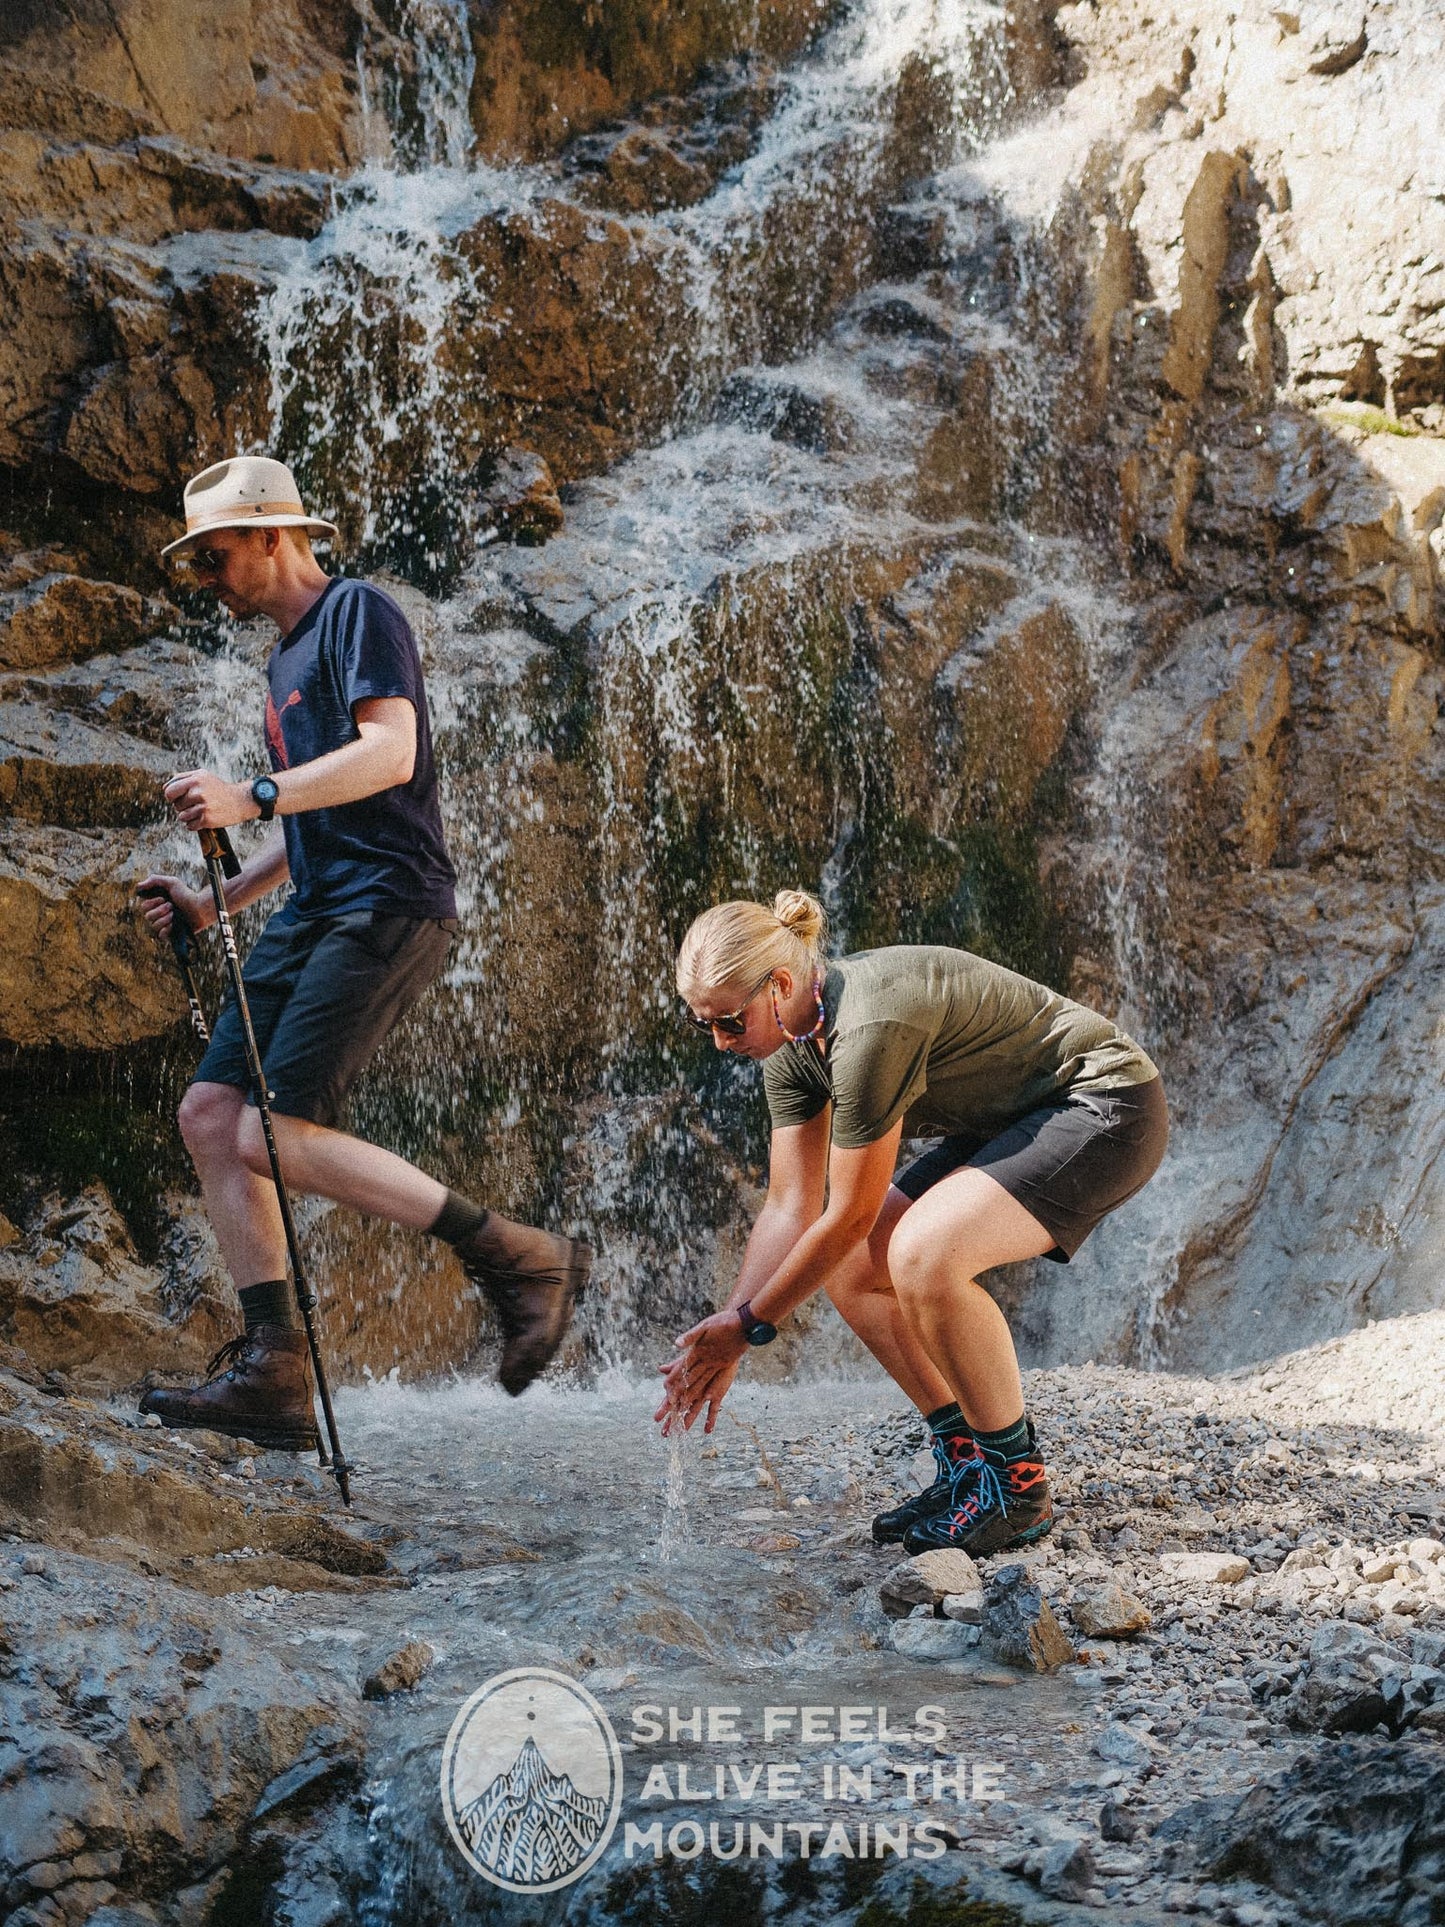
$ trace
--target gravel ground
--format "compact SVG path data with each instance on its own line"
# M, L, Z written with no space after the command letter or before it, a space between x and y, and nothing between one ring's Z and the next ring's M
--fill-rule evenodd
M1323 1743L1288 1723L1289 1696L1306 1663L1312 1633L1325 1621L1350 1620L1389 1641L1445 1661L1445 1312L1378 1324L1250 1371L1209 1380L1092 1366L1029 1373L1025 1389L1049 1463L1059 1522L1038 1549L979 1562L984 1577L1021 1557L1085 1659L1095 1702L1084 1722L1094 1767L1036 1790L1044 1798L990 1809L980 1845L999 1868L1050 1884L1048 1846L1072 1830L1089 1843L1093 1866L1053 1890L1111 1913L1190 1912L1250 1927L1302 1918L1288 1896L1233 1881L1226 1889L1178 1875L1182 1859L1169 1816L1192 1815L1195 1830ZM925 1470L922 1428L901 1416L882 1423L857 1471L866 1503L884 1503ZM1110 1580L1145 1605L1152 1624L1127 1640L1085 1636L1073 1620L1080 1603ZM1439 1725L1417 1757L1445 1762Z
M77 1815L65 1879L109 1854L116 1801L132 1812L134 1878L157 1882L167 1806L141 1790L123 1735L142 1723L195 1799L194 1854L208 1865L228 1811L212 1783L213 1721L261 1718L278 1749L252 1772L257 1791L290 1764L293 1729L340 1720L360 1774L392 1790L363 1851L347 1831L347 1807L318 1811L310 1852L327 1854L328 1879L384 1889L428 1840L429 1917L466 1918L470 1877L440 1835L434 1760L459 1705L502 1665L557 1665L590 1682L625 1730L632 1701L945 1704L950 1713L937 1758L997 1761L1004 1797L964 1799L903 1786L903 1765L933 1756L907 1737L813 1749L808 1770L873 1767L871 1804L824 1795L815 1817L845 1823L938 1820L958 1847L924 1876L1029 1921L1118 1920L1145 1927L1182 1913L1239 1927L1352 1922L1421 1927L1442 1917L1445 1795L1445 1617L1445 1312L1375 1326L1251 1372L1210 1380L1090 1366L1029 1374L1027 1388L1058 1496L1055 1533L1021 1558L1083 1662L1041 1676L1000 1665L987 1643L968 1647L966 1623L887 1617L880 1593L902 1552L871 1543L871 1516L931 1469L921 1426L886 1380L738 1386L712 1439L658 1440L645 1385L536 1387L525 1416L484 1382L344 1393L342 1427L357 1465L357 1508L343 1520L315 1464L138 1426L132 1413L0 1384L15 1523L0 1557L0 1637L17 1785L34 1783L25 1745L71 1742L31 1820L43 1832ZM1387 1642L1426 1675L1424 1711L1398 1738L1385 1726L1343 1742L1290 1719L1317 1627ZM391 1709L361 1699L361 1676L418 1639L439 1655L428 1676ZM845 1919L842 1863L820 1863L806 1906L796 1869L777 1870L798 1927ZM1087 1629L1086 1601L1108 1586L1138 1602L1129 1637ZM1271 1806L1251 1822L1261 1850L1216 1868L1251 1788ZM643 1816L732 1818L731 1810L689 1805L681 1794ZM15 1860L49 1880L57 1851L42 1842ZM608 1468L576 1507L579 1465ZM713 1770L708 1750L679 1742L678 1759ZM746 1757L793 1757L791 1733ZM979 1562L985 1582L1021 1555ZM199 1624L211 1643L188 1673ZM907 1887L914 1861L887 1873Z

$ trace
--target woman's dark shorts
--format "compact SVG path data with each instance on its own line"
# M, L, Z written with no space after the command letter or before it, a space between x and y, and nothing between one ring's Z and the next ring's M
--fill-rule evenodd
M984 1170L1035 1217L1056 1240L1048 1258L1067 1263L1102 1218L1134 1196L1157 1170L1166 1149L1169 1125L1162 1079L1099 1093L1074 1093L1029 1113L995 1137L983 1143L968 1134L947 1137L896 1175L892 1182L914 1201L946 1176L965 1166Z
M242 977L274 1111L330 1127L338 1122L350 1088L390 1032L442 970L457 925L452 921L363 912L288 921L279 913L271 918L246 960ZM238 1013L229 990L194 1080L251 1089Z

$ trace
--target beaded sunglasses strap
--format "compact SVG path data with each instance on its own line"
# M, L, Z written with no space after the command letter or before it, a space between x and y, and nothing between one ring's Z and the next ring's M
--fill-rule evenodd
M826 1019L820 974L814 972L812 986L817 1015L814 1025L807 1033L792 1034L784 1024L779 1010L776 985L775 981L770 983L770 992L773 1012L778 1028L788 1040L796 1044L805 1044L823 1036Z

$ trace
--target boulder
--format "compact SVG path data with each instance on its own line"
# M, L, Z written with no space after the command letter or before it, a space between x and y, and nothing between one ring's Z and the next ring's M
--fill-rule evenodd
M1307 1665L1288 1703L1289 1716L1294 1724L1332 1733L1365 1732L1391 1718L1391 1698L1398 1695L1400 1678L1411 1670L1409 1657L1401 1650L1349 1621L1330 1621L1317 1628L1311 1638Z
M1305 1753L1287 1773L1257 1786L1223 1819L1215 1816L1201 1842L1210 1879L1250 1879L1280 1895L1313 1918L1343 1922L1367 1919L1391 1927L1429 1919L1442 1894L1441 1866L1445 1863L1445 1762L1436 1743L1342 1741Z
M992 1656L1006 1664L1045 1673L1074 1660L1076 1655L1051 1608L1023 1564L1004 1565L992 1575L985 1596L983 1614L983 1642Z

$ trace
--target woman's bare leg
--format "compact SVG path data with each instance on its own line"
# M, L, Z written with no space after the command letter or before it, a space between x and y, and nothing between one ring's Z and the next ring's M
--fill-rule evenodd
M1052 1248L1055 1240L1042 1224L985 1172L965 1166L933 1186L897 1220L887 1247L887 1268L905 1324L976 1430L990 1433L1008 1428L1023 1416L1024 1402L1015 1348L1004 1315L975 1278L993 1267L1041 1256Z
M897 1188L891 1186L869 1239L859 1244L834 1272L825 1289L843 1319L903 1391L925 1416L950 1402L953 1393L904 1318L889 1275L886 1256L890 1240L901 1217L912 1207L909 1198Z

